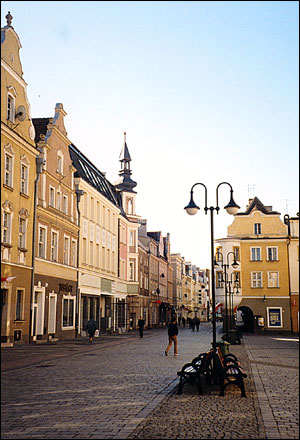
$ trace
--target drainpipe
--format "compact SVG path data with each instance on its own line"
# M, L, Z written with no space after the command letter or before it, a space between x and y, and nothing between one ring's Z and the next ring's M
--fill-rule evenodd
M80 211L79 207L80 199L85 193L85 191L79 189L77 184L75 185L76 203L78 215L78 221L77 223L79 227L78 231L77 252L77 271L76 292L76 312L75 333L75 338L77 338L79 333L79 321L80 303L80 299L79 278L79 256L80 234Z
M34 210L33 227L32 250L32 272L31 283L30 304L29 327L29 345L31 342L31 334L33 315L32 317L33 312L34 290L35 263L35 257L36 235L37 234L36 227L37 216L38 194L38 184L41 172L42 174L44 167L46 163L45 159L41 155L36 158L36 172L37 176L36 177L34 187Z

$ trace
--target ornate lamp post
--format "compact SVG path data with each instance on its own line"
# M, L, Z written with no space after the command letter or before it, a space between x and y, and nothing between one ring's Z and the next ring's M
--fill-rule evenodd
M240 264L236 261L236 257L234 253L234 252L231 251L227 253L226 258L224 263L223 253L219 252L216 253L217 258L215 258L215 262L214 263L216 267L218 267L220 261L221 265L221 266L224 271L224 279L221 280L224 282L225 294L225 311L226 315L225 320L225 334L229 333L228 332L228 304L227 300L228 296L227 297L228 291L227 287L228 285L228 274L227 270L230 266L229 261L229 255L232 254L234 259L234 260L231 266L236 269L239 265ZM227 260L227 265L226 263Z
M237 273L231 273L230 275L230 279L228 279L227 284L228 284L229 302L229 307L232 312L233 309L233 297L234 293L238 294L239 292L238 288L239 284L239 281ZM232 314L230 311L230 330L234 329L233 328L233 323ZM235 275L235 279L233 281L232 276ZM233 288L231 291L231 286L233 286ZM234 289L236 289L236 292L234 292Z
M184 208L189 215L195 215L200 208L196 205L193 199L193 190L196 185L200 185L204 187L205 191L205 205L204 210L206 215L208 210L210 211L211 229L211 258L212 288L212 312L213 334L213 340L212 344L213 348L216 348L216 322L215 299L215 287L214 264L214 236L213 217L213 213L216 209L217 215L220 209L218 203L218 189L222 184L226 184L230 186L230 200L228 204L223 208L230 214L235 215L240 207L234 202L233 197L233 190L231 184L227 182L221 182L216 189L216 205L214 208L213 206L209 207L207 205L207 190L206 186L202 183L196 183L191 187L190 201L188 205Z

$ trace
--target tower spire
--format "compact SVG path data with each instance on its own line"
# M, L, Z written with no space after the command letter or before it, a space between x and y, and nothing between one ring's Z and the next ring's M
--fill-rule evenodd
M124 141L119 158L119 160L121 163L121 168L119 172L120 177L118 181L115 185L116 189L120 190L121 191L126 191L133 192L133 188L138 184L132 180L130 176L131 176L130 164L131 160L131 159L128 147L126 141L126 132L124 132Z

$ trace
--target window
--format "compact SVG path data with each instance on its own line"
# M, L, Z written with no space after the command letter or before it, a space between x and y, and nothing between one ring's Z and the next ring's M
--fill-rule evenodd
M75 312L74 314L75 302L74 297L64 297L63 300L63 327L74 327L74 322Z
M16 318L15 316L16 321L20 321L24 319L23 313L24 295L24 291L20 289L18 289L16 293Z
M134 281L135 279L135 263L132 259L129 263L129 279L130 281Z
M99 268L100 266L100 248L99 244L96 244L96 267Z
M20 217L19 220L19 248L24 249L26 248L26 220Z
M259 247L253 247L251 248L250 249L251 254L250 256L250 260L253 261L261 261L261 248Z
M217 273L216 271L216 286L217 288L221 288L222 287L223 279L223 275L222 271L218 271Z
M60 191L57 191L56 205L56 209L59 210L61 210L61 201L62 195Z
M267 260L270 261L277 261L278 259L278 248L276 247L267 247Z
M93 259L94 261L93 257L94 251L93 243L94 242L90 241L90 254L89 265L93 266L94 262Z
M57 172L61 174L63 174L63 156L61 152L59 151L57 154Z
M2 237L2 242L6 244L10 244L11 236L11 214L7 212L4 212L3 214L3 218Z
M51 261L58 261L58 233L55 231L51 231Z
M267 313L268 323L268 327L281 328L283 325L282 307L275 308L271 308L267 307Z
M83 255L83 263L86 264L87 264L87 239L85 238L83 238L83 247L82 245L83 249L82 248Z
M236 261L239 261L240 259L240 248L238 247L233 247L234 257Z
M262 272L251 272L251 287L254 288L262 288Z
M216 248L216 253L215 258L216 262L221 262L222 260L222 246L220 246Z
M38 238L39 236L38 243L38 256L41 258L46 258L46 228L39 226L39 233Z
M268 288L278 288L279 286L279 272L268 272Z
M64 254L63 263L65 264L69 264L69 260L70 246L70 238L65 236L64 239Z
M95 198L91 197L90 202L90 216L91 220L94 220L94 199Z
M9 94L7 100L7 119L11 121L12 122L14 122L15 118L15 102L13 97Z
M49 205L54 208L55 206L55 189L52 187L50 187L49 198Z
M255 223L254 226L254 234L257 235L261 234L261 223Z
M76 258L77 254L76 249L77 249L77 245L76 240L72 240L71 249L71 266L75 267L77 264Z
M68 197L65 195L63 195L63 205L62 210L64 214L68 214Z
M28 194L28 167L23 164L21 164L21 193L24 194Z
M12 187L13 185L13 157L8 154L5 154L5 173L4 182L6 186Z

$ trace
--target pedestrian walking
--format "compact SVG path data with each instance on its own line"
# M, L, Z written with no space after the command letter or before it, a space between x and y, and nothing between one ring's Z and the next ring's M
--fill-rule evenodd
M173 317L168 327L168 331L169 343L165 351L165 355L168 356L168 353L172 345L173 342L174 344L174 356L178 356L177 343L178 328L177 326L176 319L177 318Z
M143 318L144 317L140 317L140 319L138 321L138 326L139 330L140 338L143 338L143 335L145 322Z
M197 331L199 331L199 329L200 321L198 317L195 317L195 320L194 320Z
M179 316L178 319L178 324L180 327L181 320L181 316Z
M195 319L191 318L190 319L190 327L194 333L195 327Z
M185 317L182 317L182 322L184 328L186 323Z
M242 338L242 332L244 324L243 315L242 311L241 310L237 310L236 313L236 327L239 339L240 338Z
M86 329L89 335L90 341L91 344L93 342L93 338L96 330L97 330L97 324L96 322L92 317L87 323Z

